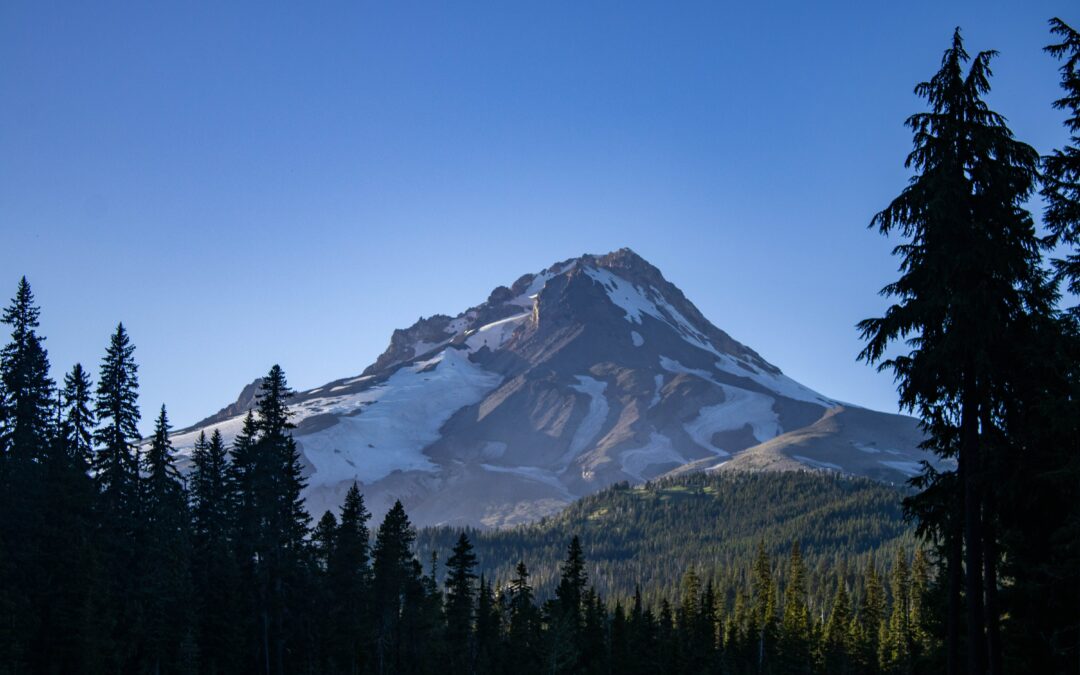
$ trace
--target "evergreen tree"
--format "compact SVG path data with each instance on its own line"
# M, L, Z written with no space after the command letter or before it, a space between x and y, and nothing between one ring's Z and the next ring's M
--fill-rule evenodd
M33 636L41 625L41 598L46 582L38 564L44 553L41 548L42 512L47 495L43 467L52 443L54 402L52 381L49 377L49 362L42 338L36 332L40 311L36 305L29 285L23 276L10 306L5 309L0 321L11 328L11 339L0 351L0 514L0 587L0 621L11 629L0 631L0 658L17 670L33 661Z
M471 669L473 658L473 644L472 644L475 596L473 584L477 577L475 571L477 560L467 536L463 531L447 562L447 577L445 582L447 591L445 611L446 629L446 641L449 653L449 664L452 671L465 672Z
M492 585L482 574L479 580L476 610L475 633L475 653L473 671L481 675L500 672L502 665L502 647L501 643L502 623L502 613Z
M234 547L234 512L235 502L230 465L222 434L215 428L208 441L202 432L193 447L190 483L193 593L196 599L195 631L204 672L209 675L230 672L239 667L237 643L241 636L238 630L241 622L237 587L239 576Z
M275 673L286 673L290 668L289 656L298 658L304 637L298 610L304 605L308 551L307 538L310 519L305 510L301 493L305 485L298 450L291 434L293 427L287 402L293 393L289 388L283 370L275 364L263 380L257 399L255 422L256 436L244 469L251 472L249 506L254 511L243 519L253 525L256 560L254 585L262 633L264 667Z
M508 651L511 662L515 663L522 673L538 673L540 669L540 638L539 634L540 626L539 616L534 603L533 589L529 581L529 573L524 561L518 561L514 576L509 585Z
M155 423L154 433L144 457L143 468L144 473L142 507L144 548L140 555L139 590L142 618L139 629L144 641L141 651L141 659L145 670L152 673L179 672L182 659L181 642L192 632L189 518L186 493L175 465L172 446L169 437L170 426L164 404Z
M881 630L886 621L886 600L885 591L879 575L875 566L871 565L865 574L863 592L857 616L859 622L861 650L859 658L864 667L874 669L878 664L881 645Z
M824 672L840 675L852 672L852 666L849 654L850 637L849 632L853 615L850 600L844 580L840 578L827 623L824 628L823 639Z
M93 459L93 431L96 421L92 408L92 381L80 363L76 363L69 374L65 376L63 389L61 394L64 409L65 437L70 453L77 461L88 469Z
M995 533L995 482L987 478L999 464L1003 450L994 434L995 416L1014 371L1009 368L1017 330L1026 313L1049 314L1054 294L1039 266L1045 243L1036 236L1033 220L1023 206L1034 190L1038 157L1032 148L1014 139L1002 116L990 110L982 98L989 90L990 62L995 52L983 52L970 60L957 29L936 76L916 87L916 93L927 100L931 110L911 116L907 122L915 137L915 146L906 163L917 171L906 189L870 223L886 235L896 231L908 239L894 250L902 257L901 277L882 292L899 299L882 317L863 321L859 326L867 345L859 357L893 371L898 381L901 407L917 411L931 437L926 447L958 461L958 502L962 516L967 639L965 643L969 673L984 672L988 660L992 672L1000 671L996 570L999 533ZM886 346L905 337L912 351L884 360ZM954 535L944 530L949 521L933 525L941 536Z
M771 662L776 642L776 591L772 575L771 564L762 539L759 544L752 571L753 609L749 632L756 638L754 647L759 670L765 670Z
M33 467L41 463L50 445L53 430L54 384L49 375L49 363L42 337L35 331L39 325L40 309L36 306L33 294L27 280L23 277L10 304L4 311L0 321L11 328L10 340L0 352L0 391L4 394L0 401L0 446L13 482L34 480Z
M587 581L583 552L579 537L573 536L567 550L567 556L562 564L560 580L555 591L555 597L545 604L545 611L547 628L546 663L545 670L552 672L574 672L580 665L584 619L583 614L583 602Z
M910 572L905 556L902 552L898 552L892 568L890 578L892 598L892 605L888 628L888 641L885 647L886 658L882 664L882 669L888 672L908 673L912 667L913 636L911 622L911 583Z
M1068 281L1070 292L1080 295L1080 192L1080 32L1057 17L1050 21L1051 32L1061 41L1046 47L1046 51L1064 62L1060 68L1063 96L1054 102L1054 108L1068 112L1065 125L1070 133L1069 142L1043 159L1044 170L1042 194L1047 204L1043 221L1057 241L1072 248L1071 252L1063 259L1056 261L1057 268ZM1080 311L1080 307L1073 307L1074 312Z
M811 639L810 632L810 619L806 596L806 571L803 564L799 544L797 539L792 545L788 567L784 598L783 614L780 627L780 647L784 671L794 673L807 672L811 663L810 654Z
M99 495L99 539L103 544L104 573L109 582L107 594L111 602L112 632L117 649L113 650L113 670L121 671L137 659L131 636L138 633L141 620L138 599L137 580L131 571L141 569L140 553L146 549L142 545L139 462L138 457L139 423L137 366L133 357L134 347L123 325L119 324L112 336L101 365L96 392L94 413L100 425L93 436L97 448L93 462L94 476Z
M354 673L363 669L367 661L365 638L371 629L368 617L370 612L369 595L371 583L371 570L368 522L370 518L357 484L354 482L347 493L341 511L340 525L335 530L335 544L329 555L327 570L327 577L334 596L331 614L334 618L335 652L338 661L347 672Z
M406 647L403 643L403 620L408 613L405 603L410 597L415 601L420 583L419 566L415 559L411 548L416 535L399 500L387 513L377 532L373 555L373 570L374 672L381 674L402 672L407 660Z
M140 415L137 403L138 389L137 366L133 358L134 348L121 322L112 336L100 369L100 376L96 392L95 415L101 425L93 436L98 448L94 461L95 474L108 516L122 529L116 535L129 538L134 529L138 506L138 459L137 446L140 436L138 430Z

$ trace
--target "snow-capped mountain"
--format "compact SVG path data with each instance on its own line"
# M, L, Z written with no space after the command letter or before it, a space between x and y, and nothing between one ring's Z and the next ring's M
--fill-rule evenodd
M498 526L532 520L554 512L576 498L618 481L640 482L672 471L813 468L847 472L900 482L918 470L920 433L915 419L843 405L790 379L762 357L711 324L661 272L627 248L602 256L587 255L559 263L494 290L485 302L455 316L436 315L393 333L388 349L361 374L300 393L293 399L295 435L308 471L307 500L312 514L337 507L350 483L360 481L370 508L378 515L400 498L417 524L447 523ZM188 453L199 431L218 427L229 441L240 429L244 411L253 404L254 383L245 388L237 402L172 438L181 455Z

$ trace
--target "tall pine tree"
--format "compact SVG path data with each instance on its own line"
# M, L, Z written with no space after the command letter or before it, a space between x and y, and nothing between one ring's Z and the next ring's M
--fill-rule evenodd
M995 52L982 52L970 59L957 29L934 78L917 86L916 93L927 100L930 110L910 116L907 123L914 133L914 147L906 163L917 172L904 191L870 223L886 235L897 232L907 239L894 250L901 258L901 277L882 292L899 300L882 316L858 324L867 345L859 357L893 371L898 381L901 407L918 412L931 438L926 446L958 463L956 506L962 517L967 668L970 673L1000 672L996 570L999 561L993 474L1002 451L993 430L997 408L1013 374L1006 366L1016 337L1014 328L1028 312L1048 313L1053 296L1039 265L1045 243L1036 236L1033 220L1024 207L1034 188L1039 157L1032 148L1014 139L1002 116L990 110L982 98L989 90L990 64ZM886 360L886 347L906 338L910 352ZM938 523L940 531L952 523Z

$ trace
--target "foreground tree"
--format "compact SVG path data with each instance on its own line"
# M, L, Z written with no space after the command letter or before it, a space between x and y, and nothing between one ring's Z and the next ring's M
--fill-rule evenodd
M154 433L143 460L142 535L143 548L139 573L139 593L141 612L140 633L143 637L142 662L147 672L159 673L186 665L189 669L197 667L193 654L183 652L182 645L194 638L190 600L192 592L190 570L190 540L187 496L174 462L173 450L169 437L170 428L164 404L156 420Z
M918 413L930 437L926 446L943 458L956 461L958 481L946 481L951 509L963 515L961 522L945 519L927 524L938 538L962 545L967 667L968 673L1000 672L998 573L1000 543L995 473L1010 450L996 431L1011 381L1017 377L1011 351L1028 314L1050 316L1055 295L1039 265L1046 243L1037 237L1031 215L1022 207L1035 188L1038 156L1032 148L1014 139L1002 116L990 110L982 98L989 90L991 51L969 58L957 29L934 78L917 86L916 93L927 100L930 111L911 116L906 123L913 130L915 146L906 163L917 172L906 189L870 223L886 235L897 232L907 239L894 250L901 258L901 277L882 291L898 300L884 315L858 324L867 345L859 357L893 371L898 381L901 407ZM911 351L886 360L886 349L897 340L906 340ZM951 630L949 672L958 672L956 630ZM950 555L947 576L955 582L960 560ZM925 516L916 499L911 510ZM942 493L923 483L936 499ZM955 626L960 617L954 612L950 620ZM957 597L960 589L950 588L950 596Z

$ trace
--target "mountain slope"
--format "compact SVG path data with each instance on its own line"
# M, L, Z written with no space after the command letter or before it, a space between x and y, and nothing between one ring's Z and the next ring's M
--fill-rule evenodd
M835 573L837 559L861 568L872 562L880 569L890 565L898 548L910 552L915 546L914 527L904 521L900 503L905 491L872 480L815 472L718 473L667 478L632 487L621 483L581 499L557 515L527 526L470 534L481 571L490 579L505 581L512 578L517 561L525 561L540 596L553 592L570 537L579 536L584 549L589 577L606 597L630 597L639 582L646 597L676 597L681 575L693 567L703 579L743 574L749 569L761 541L774 561L786 559L793 540L799 540L807 569ZM431 550L444 556L460 535L455 528L430 528L417 533L418 556L425 560Z
M295 435L308 470L308 507L315 513L337 506L351 481L359 481L376 515L400 498L416 522L500 526L526 522L555 512L573 500L620 481L639 482L676 470L820 468L901 481L923 457L914 420L840 404L788 378L775 366L710 323L661 272L627 248L608 254L567 260L493 291L485 302L455 316L435 315L393 334L388 349L361 374L297 394L293 402L298 426ZM239 429L244 410L251 405L251 385L236 403L172 439L185 453L201 430L218 426L229 440Z

